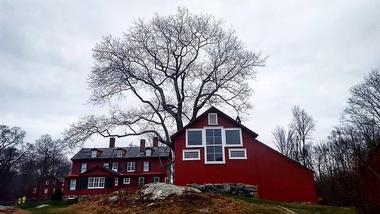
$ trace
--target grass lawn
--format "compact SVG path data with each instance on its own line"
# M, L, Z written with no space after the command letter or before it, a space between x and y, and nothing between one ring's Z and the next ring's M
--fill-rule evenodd
M58 214L61 213L70 213L74 214L76 212L69 211L65 209L67 207L71 205L76 202L66 201L46 201L48 202L36 203L27 205L22 208L23 210L33 214L37 214L54 213ZM40 205L42 205L44 204L49 205L41 208L36 208Z
M252 198L250 197L239 196L227 195L223 195L226 197L244 201L250 203L267 206L273 207L277 207L276 206L285 208L295 212L296 213L308 213L329 214L352 214L357 213L355 209L356 208L348 207L339 207L331 206L317 205L311 204L293 203L289 203L272 201Z

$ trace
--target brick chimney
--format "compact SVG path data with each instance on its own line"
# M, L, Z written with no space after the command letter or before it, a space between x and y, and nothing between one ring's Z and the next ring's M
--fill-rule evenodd
M154 148L158 147L158 137L154 137L153 140L153 147L156 147Z
M140 152L145 152L145 139L141 139L140 142Z
M109 142L109 148L114 148L115 146L115 138L114 137L110 137Z

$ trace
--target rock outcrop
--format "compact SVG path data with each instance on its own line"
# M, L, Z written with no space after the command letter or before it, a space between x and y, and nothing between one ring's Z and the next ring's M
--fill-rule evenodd
M187 186L195 188L203 192L221 193L225 193L235 195L241 195L246 196L257 197L258 195L258 190L257 186L253 185L238 183L224 183L220 184L206 184L202 185L198 184L191 184Z
M146 200L161 200L167 198L168 196L175 195L179 196L182 195L187 192L198 193L202 192L196 188L190 187L177 186L175 185L163 183L153 183L151 184L147 184L142 188L141 193L145 201Z

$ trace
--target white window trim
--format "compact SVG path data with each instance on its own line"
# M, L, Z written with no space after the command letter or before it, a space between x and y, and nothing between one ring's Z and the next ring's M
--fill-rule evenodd
M150 157L152 153L152 149L148 148L147 148L145 152L145 155Z
M87 188L90 189L104 189L105 187L105 177L94 177L88 177L88 184ZM89 185L90 181L89 183L90 178L93 178L95 180L95 179L96 178L98 178L99 181L96 183L97 185L101 183L103 183L103 186L90 187ZM103 178L104 182L100 182L100 179ZM94 181L93 184L95 184L95 181Z
M204 154L205 164L225 164L225 135L224 128L220 126L213 126L209 127L204 127L205 131L203 133L203 138L204 150ZM206 129L221 129L222 144L219 146L222 146L222 153L223 161L207 161L207 152L206 135Z
M224 132L225 144L226 147L243 147L242 131L241 128L224 128ZM227 130L239 130L240 134L240 144L227 144L225 131Z
M112 170L116 172L118 172L119 164L118 162L113 162L112 165ZM114 166L115 165L118 167L114 168Z
M208 125L218 125L218 114L216 113L208 113ZM215 115L216 119L216 123L215 124L211 124L210 119L210 117L211 115Z
M150 162L148 161L144 161L143 164L143 171L145 172L149 172L150 170ZM146 165L147 166L147 170L146 167ZM146 164L147 162L147 165Z
M153 183L159 183L160 181L160 177L153 177Z
M91 150L91 158L93 158L97 157L97 152L98 154L97 150Z
M81 166L80 173L83 173L87 171L87 163L81 163ZM83 167L84 166L86 167ZM84 169L84 170L83 171L83 169Z
M135 172L136 168L136 163L135 162L127 162L127 172ZM128 168L128 164L130 163L133 163L134 167L133 166L133 170L129 170Z
M109 163L103 163L103 168L107 168L109 169ZM106 167L106 166L107 166L108 167Z
M200 160L200 149L184 149L182 155L182 160L185 161L196 160ZM198 158L185 158L185 153L187 152L197 152L198 154Z
M229 151L229 159L247 159L247 153L245 148L230 148ZM244 151L244 157L231 157L231 151Z
M72 179L71 178L70 183L69 189L72 190L76 190L76 183L76 179ZM73 185L74 183L75 185Z
M119 178L117 177L115 177L114 184L116 186L120 185L119 184Z
M119 149L117 151L117 157L123 157L123 150Z
M130 184L130 178L128 177L124 177L123 180L123 184Z
M186 129L186 140L185 138L186 144L186 148L196 148L203 147L204 145L204 130L201 128L189 128L191 129ZM201 131L202 141L200 145L188 145L188 131Z
M142 183L142 186L145 185L145 177L138 177L138 186L140 186L141 184L140 185L140 180L144 181Z

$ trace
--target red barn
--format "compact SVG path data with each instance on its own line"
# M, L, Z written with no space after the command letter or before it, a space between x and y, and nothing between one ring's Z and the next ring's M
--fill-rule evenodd
M239 120L235 120L213 106L171 137L174 144L175 162L175 184L179 185L215 183L244 183L258 186L258 194L260 198L265 199L292 202L317 202L314 178L312 171L267 146L256 139L258 135L254 132L241 124Z
M84 196L93 195L108 194L118 189L135 190L146 183L161 182L166 182L167 178L167 170L166 165L168 164L170 149L165 146L158 146L158 138L153 138L153 147L146 147L144 138L140 142L140 147L136 146L124 147L115 147L115 138L110 138L109 148L82 148L72 159L72 170L70 174L65 177L64 197L67 199L72 199Z

